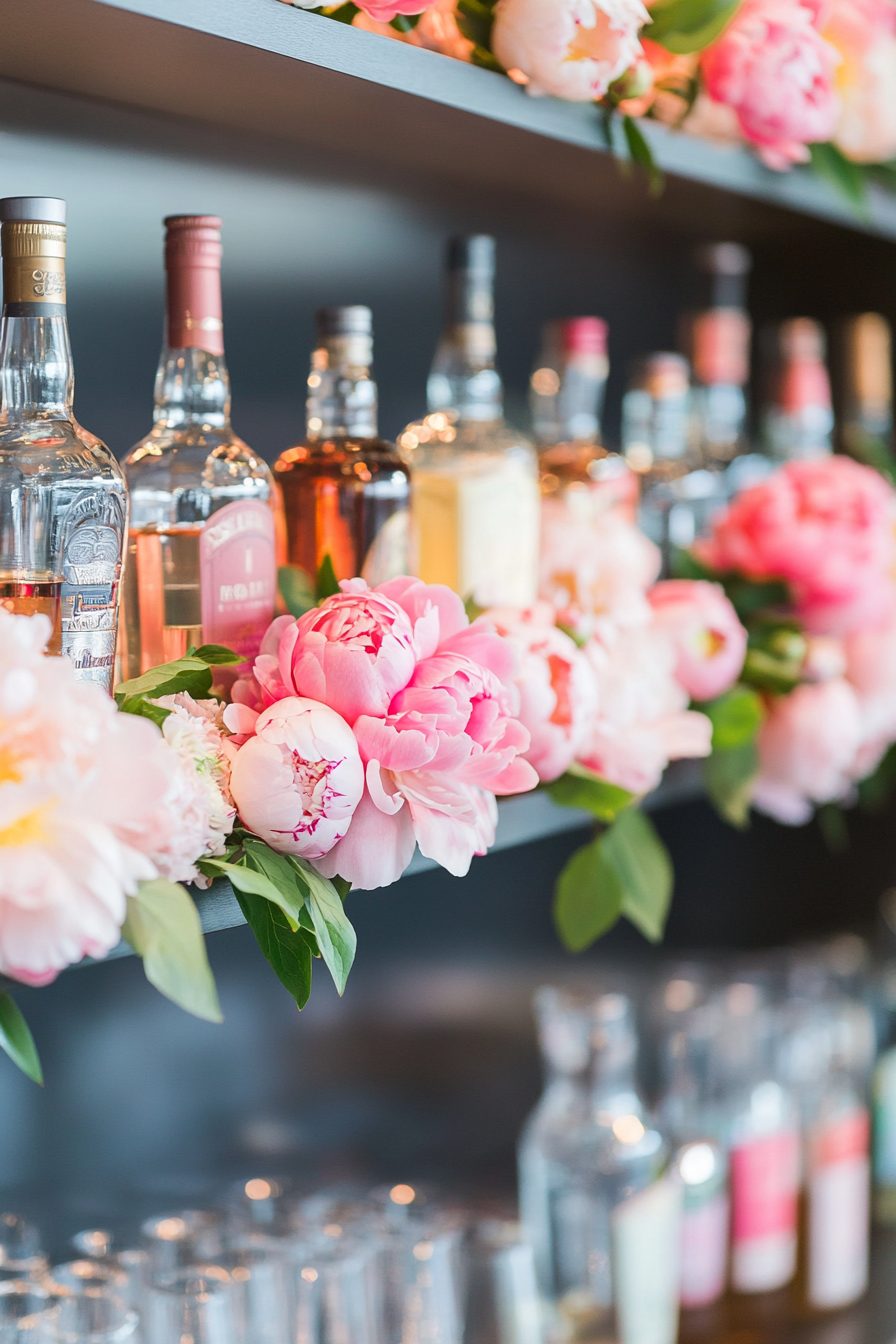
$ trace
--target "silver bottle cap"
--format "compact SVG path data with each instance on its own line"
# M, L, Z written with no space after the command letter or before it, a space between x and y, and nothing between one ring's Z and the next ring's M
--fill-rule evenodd
M66 201L59 198L37 197L13 197L0 200L0 221L9 221L16 220L46 222L61 225L66 225Z

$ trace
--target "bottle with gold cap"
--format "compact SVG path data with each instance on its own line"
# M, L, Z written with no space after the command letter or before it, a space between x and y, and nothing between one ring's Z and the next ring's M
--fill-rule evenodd
M167 334L156 378L152 431L133 448L123 464L132 500L121 639L123 676L131 679L153 666L185 655L191 645L222 644L252 660L273 617L276 591L275 531L277 499L269 467L233 431L230 420L230 383L224 356L220 278L221 220L212 216L178 216L166 218ZM224 690L233 673L221 673L218 681Z
M892 384L892 336L889 322L881 314L868 312L846 318L840 327L839 356L840 409L838 419L837 445L840 450L867 464L892 474L896 468L893 439Z
M53 629L48 651L69 658L79 678L109 688L113 672L120 579L128 509L125 483L115 458L102 442L79 425L73 414L74 377L66 314L66 203L60 199L27 197L0 200L3 271L3 312L0 327L0 606L17 613L49 615Z
M448 250L448 284L446 320L427 384L428 414L401 434L398 445L412 472L412 536L416 573L427 582L446 584L481 607L532 604L537 594L540 502L536 453L531 443L504 420L502 382L495 366L495 336L493 320L494 238L484 235L451 239Z
M307 383L305 441L283 452L273 468L284 499L289 563L305 571L312 579L327 555L339 580L361 576L372 586L408 572L407 551L409 477L395 444L379 437L377 422L377 387L373 377L373 319L370 307L354 305L323 307L316 312L316 342Z

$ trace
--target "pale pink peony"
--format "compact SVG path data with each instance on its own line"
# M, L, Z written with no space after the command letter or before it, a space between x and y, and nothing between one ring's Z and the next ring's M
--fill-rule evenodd
M669 760L709 755L711 747L711 723L704 714L687 709L688 695L675 678L676 650L667 633L653 624L621 630L605 622L599 635L589 641L585 650L597 678L599 712L578 760L608 781L638 795L655 789Z
M641 0L498 0L491 38L492 51L513 79L525 84L530 95L547 94L574 101L592 101L603 97L612 82L621 76L641 53L638 31L650 18Z
M720 696L735 683L742 669L746 650L747 634L721 585L704 581L668 580L656 584L649 593L655 624L668 633L674 644L677 656L675 676L693 701L708 701Z
M539 596L557 609L559 622L586 638L592 631L595 617L607 617L619 626L643 624L651 618L646 593L661 572L660 550L633 524L615 512L595 516L590 509L578 509L565 501L548 498L542 504Z
M417 659L414 632L407 614L397 603L358 580L293 622L285 623L279 640L278 669L271 669L269 660L257 658L254 671L269 704L284 692L328 704L351 725L359 715L385 715L395 694L410 681ZM438 630L438 614L432 613L428 622Z
M0 972L35 986L52 981L61 969L87 955L102 957L118 942L128 894L134 894L139 881L156 877L156 869L145 855L125 841L129 823L138 824L169 784L174 760L151 721L119 713L110 698L97 686L77 681L67 661L42 655L51 631L47 618L14 616L0 608Z
M793 163L808 161L807 144L829 141L836 130L841 105L835 87L835 73L841 57L816 29L817 7L802 0L744 0L718 40L702 52L701 67L707 92L715 101L733 108L746 138L755 144L767 166L781 170Z
M834 142L848 158L861 163L884 162L896 156L896 7L888 0L830 0L824 11L821 25L823 36L840 54L842 61L837 71L837 87L841 102L841 111Z
M554 608L542 601L529 610L494 609L486 613L500 634L511 640L520 650L520 669L515 680L520 693L519 719L530 733L531 743L524 756L544 783L556 779L568 768L583 746L597 709L597 690L595 676L587 658L570 637L556 627Z
M842 799L850 789L854 762L862 740L861 713L856 693L846 680L835 678L820 683L799 685L789 694L774 698L758 736L759 772L753 788L752 804L759 810L788 825L801 825L810 819L815 805Z
M895 492L876 471L841 455L823 460L790 462L759 484L742 492L715 522L712 537L695 548L701 559L719 572L734 571L755 579L779 578L789 583L798 615L811 633L839 635L885 623L893 615L896 592L891 574L896 557L893 528Z
M861 722L861 743L850 772L854 779L859 780L873 772L886 750L896 739L896 620L881 629L852 632L844 641L846 676L857 697Z
M262 712L253 723L254 733L237 751L231 768L231 789L243 824L277 851L319 860L345 835L364 789L364 771L353 732L342 717L325 705L305 698L286 697ZM225 722L231 721L233 706L225 710Z

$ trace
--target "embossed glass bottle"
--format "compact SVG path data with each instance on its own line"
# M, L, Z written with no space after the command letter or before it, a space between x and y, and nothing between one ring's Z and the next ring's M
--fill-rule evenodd
M155 665L183 656L190 646L219 642L252 660L274 613L276 586L275 529L277 498L268 466L234 433L230 421L230 382L224 358L220 279L220 219L210 216L181 216L166 218L167 336L156 378L152 431L134 447L123 463L132 501L121 637L122 675L131 679ZM222 689L230 678L221 675Z
M112 676L122 556L127 519L127 495L121 471L106 445L78 424L72 412L74 379L65 305L66 202L52 198L11 198L1 201L4 306L0 336L0 606L25 615L43 611L54 624L48 651L69 657L79 677L109 687Z

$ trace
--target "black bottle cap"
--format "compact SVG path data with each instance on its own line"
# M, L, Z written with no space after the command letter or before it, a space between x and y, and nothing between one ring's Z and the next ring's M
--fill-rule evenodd
M354 335L371 336L373 328L372 313L371 308L361 305L351 306L328 306L317 309L315 315L316 330L318 337L323 338L330 336L350 336Z

